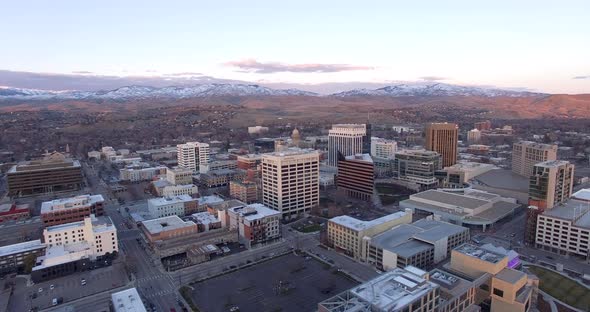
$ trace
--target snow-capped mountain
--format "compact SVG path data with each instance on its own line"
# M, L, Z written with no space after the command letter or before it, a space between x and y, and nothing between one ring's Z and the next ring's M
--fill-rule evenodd
M331 96L342 97L367 96L389 96L393 97L410 96L471 96L494 97L521 97L538 96L543 94L523 91L513 91L509 90L462 86L439 83L433 83L429 84L398 84L372 90L368 89L356 89L333 94Z
M29 89L9 88L4 88L0 87L0 100L4 99L21 100L96 100L100 99L107 100L123 100L153 98L170 98L177 99L201 97L230 96L315 96L315 93L294 89L287 89L277 90L257 85L235 84L202 84L194 86L175 86L159 88L144 86L126 86L114 90L94 91L50 91Z

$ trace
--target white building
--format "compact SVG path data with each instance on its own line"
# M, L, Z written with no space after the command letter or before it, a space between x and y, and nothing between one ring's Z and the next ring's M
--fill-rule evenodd
M375 137L371 137L371 156L380 158L389 159L393 159L397 150L397 142L393 140L389 140Z
M187 184L185 185L179 185L165 186L162 191L162 196L165 197L172 197L182 195L188 195L192 197L194 195L198 194L198 188L196 185L192 184Z
M147 311L135 287L128 289L111 294L114 312L147 312Z
M204 165L209 163L210 159L210 151L209 144L197 142L189 142L177 145L177 149L178 167L190 169L194 172L198 172L200 168L200 165Z
M119 179L122 181L136 182L143 181L148 181L159 175L164 175L167 171L167 167L163 166L157 166L159 167L141 168L138 169L134 168L126 168L120 169L119 173L120 175Z
M248 247L258 244L274 240L281 237L281 231L280 227L281 213L267 207L261 204L251 204L246 206L230 208L226 210L226 217L229 221L230 229L238 229L240 240Z
M557 159L557 145L544 144L528 141L523 141L513 144L512 161L512 171L517 174L529 178L533 173L533 167L538 163Z
M311 208L319 204L319 153L314 150L307 150L294 148L283 152L279 152L264 154L262 160L262 192L263 204L282 213L284 219L296 218L306 213L310 212Z
M338 152L342 153L344 156L348 156L363 153L363 139L366 135L366 124L336 124L329 130L328 151L328 165L335 167L337 166L337 158Z
M481 131L477 129L473 129L469 131L468 130L467 136L468 142L471 143L479 143L481 139Z
M251 134L258 134L265 133L269 131L269 129L268 127L260 126L250 126L252 127L248 127L248 133Z
M98 151L91 151L89 152L88 153L88 158L91 159L89 158L94 158L98 160L100 160L102 155L102 153Z
M237 161L235 160L215 160L217 161L213 161L206 164L201 164L199 167L200 174L207 173L210 171L227 170L233 170L237 169Z
M168 169L166 173L166 177L167 181L174 185L178 185L178 184L182 185L191 184L193 183L193 177L192 179L193 174L192 170L184 168L180 168L176 168Z
M92 215L86 218L82 221L46 227L43 232L44 241L49 249L56 246L65 246L80 243L87 243L92 249L92 257L95 258L114 251L118 251L117 234L117 230L109 217L96 217Z
M178 195L180 196L166 197L154 198L148 199L148 211L154 218L158 218L175 215L179 216L183 216L187 214L186 208L187 204L192 203L196 204L197 200L188 195Z

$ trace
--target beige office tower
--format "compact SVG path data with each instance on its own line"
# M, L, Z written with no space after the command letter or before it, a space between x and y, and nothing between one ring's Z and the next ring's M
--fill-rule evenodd
M319 204L319 154L316 150L292 148L281 152L276 152L262 155L262 203L268 207L281 212L284 219L293 219L310 212L312 208Z
M528 178L533 174L533 167L538 163L546 161L557 160L557 145L544 144L528 141L522 141L513 144L512 163L512 171L516 174Z
M573 190L574 170L574 165L566 161L546 161L536 164L533 168L533 173L530 178L529 189L529 204L542 209L550 209L557 205L564 203L570 198Z
M177 151L178 167L183 168L190 169L194 172L198 172L200 169L200 165L205 165L209 163L210 157L210 153L209 144L197 142L189 142L177 145Z
M441 154L443 167L448 167L456 164L458 155L457 151L458 145L458 125L453 123L431 123L426 125L425 130L426 137L425 142L425 148L431 151L435 151Z
M363 140L369 139L371 138L366 138L367 132L367 128L366 124L336 124L329 130L328 141L328 166L337 167L338 161L338 151L344 156L348 156L363 153Z

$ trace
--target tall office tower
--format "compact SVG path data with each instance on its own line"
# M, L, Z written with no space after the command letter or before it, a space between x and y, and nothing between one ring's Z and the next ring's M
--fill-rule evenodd
M516 174L528 178L533 174L533 167L538 163L557 159L557 145L544 144L528 141L522 141L517 143L513 144L512 161L512 171Z
M209 144L196 142L189 142L177 145L177 150L178 166L181 168L185 168L193 170L195 172L199 171L200 165L205 165L209 163L210 157L210 153Z
M371 156L379 158L388 159L393 159L397 150L397 142L392 140L388 140L374 137L371 140Z
M370 200L373 198L374 188L374 166L372 158L369 154L359 154L348 156L346 157L339 153L338 165L337 186L338 190L342 190L349 197L357 198L363 200Z
M453 166L457 162L458 134L458 125L453 123L429 123L425 129L426 136L425 143L425 149L438 152L442 157L442 163L443 167Z
M487 121L477 122L474 124L474 128L481 131L490 130L491 130L491 123L488 119Z
M469 143L473 144L474 143L479 143L481 140L481 131L477 129L473 129L467 132L467 139Z
M438 182L435 173L438 170L442 169L442 158L440 154L432 151L418 150L406 150L395 153L395 155L393 172L395 177L399 180L417 184L422 189L427 189L436 187Z
M371 124L367 122L367 123L365 126L366 130L365 131L365 135L363 138L363 146L362 153L365 154L370 154L371 150L372 127L372 125Z
M367 133L367 129L365 124L334 124L329 132L328 149L328 166L337 167L338 152L342 153L344 156L348 156L363 153L364 146L363 141Z
M264 205L282 213L283 219L291 219L299 217L311 211L311 208L319 205L319 154L316 150L292 148L284 151L265 154L262 157L262 201Z
M574 165L566 161L546 161L536 164L533 168L533 173L530 178L529 183L529 204L542 209L550 209L557 205L564 203L570 198L573 190L574 170Z

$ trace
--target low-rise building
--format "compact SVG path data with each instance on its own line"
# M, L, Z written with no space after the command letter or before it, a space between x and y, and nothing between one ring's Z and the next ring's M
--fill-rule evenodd
M230 181L230 196L241 201L248 203L253 203L259 200L258 196L259 190L257 183L252 181L245 180L243 181Z
M200 182L202 186L209 188L223 187L229 185L230 181L235 180L243 180L246 176L246 172L242 170L221 169L219 170L209 171L206 173L200 174Z
M199 172L202 174L207 173L211 171L224 170L233 170L237 169L237 161L235 160L217 160L205 164L201 164Z
M455 187L463 187L463 185L471 180L476 177L487 172L497 168L496 166L489 164L480 163L472 162L461 162L449 167L443 169L436 172L436 175L439 179L439 186L452 188Z
M262 154L248 154L244 155L241 155L237 156L237 168L244 170L252 169L256 170L260 167L262 160Z
M184 221L176 215L172 215L155 219L143 221L141 223L141 228L148 241L153 244L158 241L165 241L171 239L185 236L198 233L199 232L197 224L192 221Z
M46 247L40 240L34 240L11 245L1 246L0 249L0 276L4 276L5 274L19 272L24 273L23 270L25 267L25 259L28 257L32 257L33 262L38 256L44 255Z
M45 226L50 226L80 221L92 214L96 216L100 216L104 215L104 199L102 195L80 195L75 197L57 199L50 201L43 202L41 206L41 219Z
M440 269L436 269L430 272L430 281L436 283L439 287L439 291L438 312L475 312L480 311L480 307L475 304L476 285L471 281L452 273Z
M210 230L222 228L221 220L217 219L217 214L212 214L206 210L205 212L201 212L197 213L191 215L192 220L197 224L198 230L200 232L206 232Z
M328 220L327 231L327 236L328 244L332 246L338 251L342 252L356 259L361 260L367 258L367 242L369 238L384 232L398 225L411 223L412 219L412 214L410 210L397 212L371 221L362 221L346 215L332 218Z
M439 299L439 285L431 281L429 273L412 266L404 268L396 268L349 290L343 292L318 304L318 312L356 312L360 311L383 312L393 311L424 312L433 312L437 311Z
M165 197L171 197L183 195L193 196L198 194L198 188L196 185L192 184L180 185L171 185L163 187L162 192L162 196Z
M147 312L147 311L138 292L136 288L132 288L117 292L111 294L111 298L113 306L114 312Z
M281 226L280 228L281 213L267 207L262 204L251 204L246 206L230 208L226 210L227 218L229 221L230 229L234 228L238 230L240 241L249 248L258 244L270 242L281 237Z
M166 172L166 177L167 181L171 183L173 185L183 185L192 184L193 182L193 171L190 169L186 168L182 168L176 167L177 168L168 169Z
M118 247L117 230L108 216L98 217L91 215L82 221L50 226L44 229L43 236L43 240L47 247L45 255L37 258L36 266L32 270L31 276L33 281L37 282L65 275L90 268L92 263L103 258L109 259L115 256L118 252Z
M411 224L402 224L373 237L368 240L368 249L366 261L381 270L390 270L396 267L403 268L409 265L415 266L424 269L429 269L434 265L441 262L449 257L452 249L469 241L469 229L461 226L451 224L446 222L437 221L430 218L419 220Z
M164 166L157 166L159 167L139 168L124 168L119 171L120 175L119 179L122 181L132 182L147 181L151 180L158 176L162 175L166 175L168 168Z
M442 190L429 190L411 195L409 199L400 202L400 208L409 209L415 212L420 212L433 214L439 216L441 220L456 224L465 226L482 227L484 231L488 227L508 216L512 215L520 205L516 203L516 199L505 198L495 194L471 189L467 189L462 192L449 192Z
M152 216L152 217L157 218L174 215L181 216L189 215L198 211L198 199L195 199L188 195L179 195L177 196L156 198L148 199L148 210Z
M25 220L30 218L30 208L29 204L23 204L10 203L6 204L0 204L0 223L8 221L16 221Z

